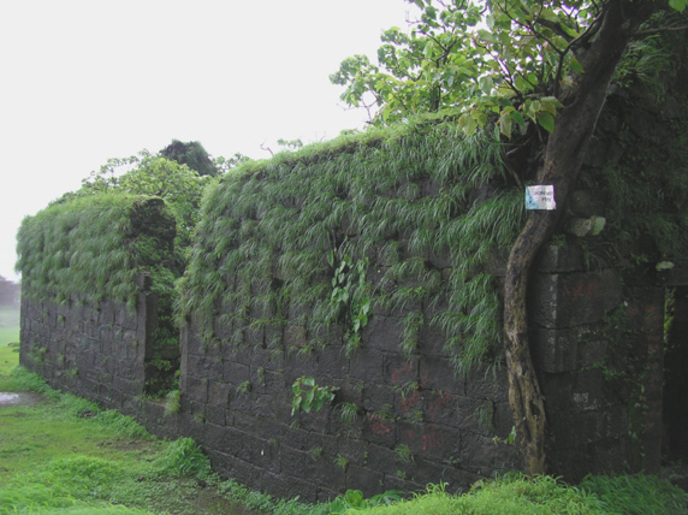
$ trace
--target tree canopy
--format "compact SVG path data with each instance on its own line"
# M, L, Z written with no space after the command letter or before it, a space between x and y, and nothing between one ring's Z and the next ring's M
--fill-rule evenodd
M418 113L454 109L460 115L459 122L467 134L489 121L496 121L500 132L509 138L514 131L524 131L528 121L534 122L547 131L552 133L555 117L568 90L585 71L584 56L592 41L598 36L604 15L618 2L577 0L565 2L554 0L540 2L521 0L406 0L417 7L409 32L394 26L382 34L377 66L366 55L355 55L342 61L339 70L330 77L332 83L346 86L340 98L350 106L367 108L373 124L390 123ZM647 12L644 28L635 37L646 35L656 30L674 30L686 23L677 15L686 8L686 0L672 0L667 3L658 1L621 2L628 5L627 11Z
M198 141L194 141L185 143L178 140L173 140L170 144L159 152L159 155L163 157L181 164L187 165L190 169L194 170L201 176L217 176L218 170L206 151Z
M185 266L188 251L190 247L192 231L200 217L200 204L204 189L213 179L209 176L200 176L196 171L185 165L158 155L153 155L144 149L135 156L109 159L106 164L82 181L82 187L75 192L64 195L58 202L66 200L105 193L118 193L162 197L176 218L175 255L180 274Z

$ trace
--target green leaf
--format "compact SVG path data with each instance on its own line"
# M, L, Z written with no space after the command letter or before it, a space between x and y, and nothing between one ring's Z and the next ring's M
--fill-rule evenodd
M681 13L685 10L687 4L687 0L669 0L669 6L673 9Z
M549 132L553 132L555 123L554 122L554 117L548 112L541 112L537 113L537 120L540 126L542 126L545 130Z
M553 115L556 115L556 110L563 107L563 105L557 98L552 96L542 97L540 100L540 106L542 111L547 112Z
M524 119L522 114L518 111L512 111L510 114L511 119L517 123L521 126L525 126L525 119Z
M364 498L362 491L358 490L347 490L344 496L345 502L352 507L358 507L362 506Z
M521 75L517 75L514 82L516 89L522 92L526 92L529 88L529 84Z
M580 34L578 31L568 25L564 23L561 23L560 26L564 31L566 34L573 38L577 38Z
M325 399L321 396L317 396L313 401L312 406L315 411L318 411L323 407Z
M507 137L507 138L511 138L512 119L511 118L510 113L503 113L499 120L499 125L500 133Z
M459 119L459 126L466 136L470 136L474 132L477 127L477 123L469 113L463 113Z
M291 414L292 416L300 409L301 405L302 398L300 397L294 397L292 401L292 410Z
M571 72L572 72L579 75L583 73L584 71L582 66L578 60L574 58L572 58L570 64L570 68Z
M482 29L477 32L480 38L480 39L489 44L495 44L497 43L497 39L493 33L489 31Z
M491 77L489 76L484 76L479 79L480 90L481 89L483 93L488 94L491 92L493 86L493 82Z

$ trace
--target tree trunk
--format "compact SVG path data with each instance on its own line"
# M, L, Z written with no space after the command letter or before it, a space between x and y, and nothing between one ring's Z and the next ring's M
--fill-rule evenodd
M560 99L565 106L557 116L556 125L548 140L543 165L538 174L538 183L554 185L557 210L549 212L531 212L511 251L506 269L504 311L505 335L505 353L509 379L509 400L526 472L533 475L546 473L545 431L546 421L544 401L531 356L528 337L527 298L527 285L533 263L539 251L555 229L580 171L585 150L595 127L606 97L608 86L627 44L640 23L648 18L654 8L652 1L612 0L606 3L598 32L585 52L578 57L585 73L575 78L573 86L562 92Z

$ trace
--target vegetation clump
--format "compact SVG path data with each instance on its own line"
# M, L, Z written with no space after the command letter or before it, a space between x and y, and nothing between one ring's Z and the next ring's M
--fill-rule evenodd
M194 314L206 341L241 345L242 329L273 328L277 334L286 326L301 328L302 339L292 339L286 350L294 352L320 348L336 340L340 330L342 345L355 348L369 317L378 310L391 308L407 314L409 342L426 326L440 327L447 336L447 348L457 369L465 370L483 360L498 362L501 335L498 293L491 259L512 241L524 215L520 194L506 192L501 143L486 132L467 138L452 118L423 120L357 136L347 136L326 145L314 145L292 154L280 154L270 161L240 166L207 191L188 270L184 280L183 313ZM435 315L426 319L420 316L421 305L431 307ZM309 194L304 196L303 183L309 183Z
M150 271L162 266L172 258L172 241L174 234L174 218L160 199L118 194L103 194L90 198L79 198L67 203L54 204L34 216L24 219L18 235L18 258L17 269L23 273L23 294L31 298L51 299L57 303L73 301L94 305L107 298L126 303L133 309L135 302L136 290L135 275L141 271Z

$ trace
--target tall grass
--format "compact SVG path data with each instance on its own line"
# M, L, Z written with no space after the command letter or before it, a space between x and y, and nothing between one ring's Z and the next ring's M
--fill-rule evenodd
M582 490L598 497L608 513L615 513L627 515L642 515L652 513L671 515L688 513L688 501L686 492L674 486L667 481L655 476L640 474L632 475L606 476L587 476L579 486Z
M676 515L688 513L688 498L685 492L658 478L644 475L620 476L599 476L588 478L579 486L568 485L549 476L531 478L518 474L513 474L489 481L479 481L468 494L460 495L451 495L445 491L444 485L430 485L425 492L415 495L412 499L403 501L387 506L367 507L356 512L371 515L424 515L457 515L466 514L479 515L647 515L651 514Z
M207 343L236 345L232 338L246 329L272 327L279 331L286 322L305 326L308 340L303 347L316 350L327 344L367 344L359 339L355 322L358 305L371 306L367 316L375 316L376 310L392 308L407 321L401 350L409 355L416 351L419 336L431 325L446 333L447 351L457 369L464 371L485 361L500 362L500 306L490 261L499 248L510 245L523 219L522 194L505 193L501 144L486 133L467 139L452 120L422 120L385 131L348 137L325 146L314 146L294 154L279 155L269 162L249 163L224 177L220 183L206 192L188 271L184 279L183 311L201 324L200 332ZM344 263L371 263L361 282L352 276L355 266L344 271L347 277L332 281ZM333 284L345 290L347 301L332 304ZM342 342L334 341L328 332L332 324L342 329ZM419 306L432 307L431 316L420 316Z

